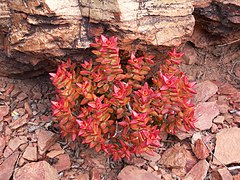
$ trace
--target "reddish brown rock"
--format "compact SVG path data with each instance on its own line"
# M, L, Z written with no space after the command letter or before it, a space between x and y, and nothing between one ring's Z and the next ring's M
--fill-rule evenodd
M62 154L60 155L59 155L55 157L57 160L56 164L53 165L53 167L57 169L58 173L59 172L70 169L71 165L71 163L70 158L68 154Z
M240 124L240 116L235 116L234 119L234 123Z
M234 94L238 92L239 91L230 84L227 83L221 86L219 86L219 92L220 94L229 95Z
M102 174L100 169L96 168L94 168L91 170L92 178L90 179L95 180L100 180L101 178L101 174Z
M186 44L184 47L183 51L181 51L185 53L184 54L183 58L186 60L187 64L192 65L190 64L195 64L199 59L198 55L195 49L196 48L194 48L190 45Z
M229 113L228 112L231 108L226 104L220 104L222 105L218 105L219 112L223 114Z
M212 172L211 175L211 180L233 180L233 176L231 174L227 169L228 168L222 168L224 169L219 169Z
M6 159L5 160L1 165L0 163L0 179L5 180L11 179L9 178L12 176L15 165L16 162L20 153L17 151L18 152L14 152L11 156Z
M27 112L29 117L31 117L33 113L32 114L32 109L28 102L25 102L24 105L24 107L26 111Z
M233 176L233 180L240 180L240 173L238 173L238 174Z
M25 116L20 117L17 119L13 121L9 124L9 127L13 130L15 130L22 126L25 126L23 125L27 124L28 120L28 114L23 115Z
M203 159L201 160L206 159L209 155L209 151L208 149L201 139L198 139L195 143L193 149L194 154L195 154L198 159Z
M121 48L132 51L136 49L136 46L141 49L145 49L147 44L154 50L162 46L169 47L181 45L189 39L193 31L194 26L193 7L191 0L182 0L178 2L172 1L161 1L159 2L152 0L141 2L135 0L125 1L93 1L89 4L88 0L79 2L75 0L67 1L45 1L34 3L31 1L24 2L20 1L11 1L7 3L3 1L5 5L1 6L0 19L1 28L0 31L0 39L4 42L4 50L1 54L0 63L1 70L0 75L11 75L15 77L26 77L41 74L45 71L51 70L56 63L66 55L73 54L75 60L79 58L89 45L92 39L102 33L105 34L115 34L119 37ZM11 22L11 28L9 28L9 22Z
M194 117L196 118L195 127L200 130L206 130L211 128L213 119L219 114L218 106L217 106L216 102L201 102L203 103L199 103L196 107Z
M160 164L164 165L168 168L184 168L186 164L186 153L187 153L186 149L182 146L179 145L181 144L176 144L176 145L166 150L163 154L159 162Z
M37 156L37 147L35 146L29 145L25 150L22 157L26 159L26 160L33 161L37 161L38 157Z
M26 93L22 92L17 96L17 100L20 101L22 101L28 97L28 95Z
M45 161L40 161L38 162L34 162L26 164L22 167L16 170L14 173L13 179L16 180L25 180L30 178L36 180L44 180L42 179L51 180L58 180L58 177L57 170L51 166Z
M206 178L204 177L206 177L209 166L208 162L205 160L200 160L188 173L183 179L186 180L202 180Z
M186 156L186 164L184 170L185 168L185 173L189 172L192 168L197 162L198 161L196 157L195 157L191 151L187 151Z
M223 124L223 123L225 119L225 117L223 116L217 116L213 121L214 123L219 124Z
M216 136L216 145L214 154L216 158L213 158L213 163L218 165L225 164L225 165L233 163L240 163L240 155L239 151L240 143L240 135L239 137L240 132L240 128L233 127L235 128L222 129Z
M57 135L49 131L47 131L43 129L39 129L38 131L37 129L38 143L38 150L40 155L42 155L55 143L57 139Z
M80 174L76 176L75 175L75 179L80 180L89 180L89 174L82 173L84 174Z
M153 153L152 155L146 153L142 153L141 156L145 159L149 161L154 162L154 163L158 161L161 157L158 153L154 152Z
M8 147L13 151L14 151L23 144L26 144L28 142L27 137L23 136L20 136L16 137L10 140L8 144Z
M194 98L194 101L196 104L200 102L204 102L206 101L215 94L218 90L218 88L216 84L212 83L212 82L207 80L207 81L202 82L196 85L195 89L197 93Z
M2 156L3 152L4 149L6 145L6 141L5 137L1 135L0 138L0 158Z
M153 174L145 170L137 168L138 167L132 166L126 166L126 167L122 169L120 173L118 175L118 179L121 180L127 180L125 179L132 180L140 180L147 179L156 180L160 180L160 178L159 178Z
M9 106L7 105L1 105L0 108L0 121L2 121L4 116L6 116L9 112Z

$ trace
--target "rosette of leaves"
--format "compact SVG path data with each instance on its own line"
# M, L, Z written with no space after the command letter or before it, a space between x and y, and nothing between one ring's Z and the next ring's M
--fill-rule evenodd
M52 81L56 88L57 94L56 100L52 102L53 116L55 116L61 130L63 136L71 137L73 141L77 139L82 143L88 144L90 148L94 148L97 152L102 151L109 155L113 156L114 160L118 160L125 157L129 159L132 154L139 154L144 152L151 153L154 149L160 145L160 131L164 131L172 133L185 126L186 130L194 127L194 109L189 100L195 92L193 89L194 83L190 83L185 75L180 69L181 58L183 54L175 51L169 53L169 59L161 66L157 76L152 79L152 88L146 81L146 77L154 63L154 56L144 55L138 58L132 53L124 70L120 65L119 49L117 45L117 38L113 37L108 38L102 35L101 37L95 39L95 43L90 45L95 49L92 51L96 58L85 61L79 68L69 60L59 66L56 73L50 73Z

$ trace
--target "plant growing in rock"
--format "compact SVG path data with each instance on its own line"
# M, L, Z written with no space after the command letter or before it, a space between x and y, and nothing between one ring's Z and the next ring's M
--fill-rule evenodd
M95 43L90 45L96 49L92 51L96 56L95 60L85 61L79 68L69 60L59 66L56 73L50 73L52 81L56 88L57 93L56 100L52 102L53 116L55 116L61 130L63 136L71 136L73 142L77 137L83 144L88 144L90 148L94 148L97 152L102 151L109 155L113 156L114 160L118 160L125 157L129 159L132 154L138 154L144 152L151 153L154 149L160 145L159 141L160 139L159 135L160 131L165 131L169 133L173 133L180 128L185 127L186 131L194 127L194 107L189 101L195 92L193 89L194 83L190 82L180 68L182 53L177 53L175 49L169 53L169 57L160 68L158 74L152 78L152 85L146 82L146 76L154 63L153 56L145 55L137 57L132 53L125 68L121 68L119 53L119 49L117 46L117 38L114 37L108 38L102 35L100 38L96 38Z

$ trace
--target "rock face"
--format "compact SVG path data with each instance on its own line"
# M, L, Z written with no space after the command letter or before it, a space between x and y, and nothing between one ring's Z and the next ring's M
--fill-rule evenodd
M1 68L0 75L18 75L24 72L27 75L37 75L43 71L50 70L54 64L50 60L56 62L66 57L82 57L83 50L89 47L89 44L94 37L103 34L114 35L118 37L122 49L135 50L136 44L141 50L141 45L149 45L156 48L158 45L167 47L178 46L187 40L192 35L194 24L192 0L168 1L167 0L161 1L150 0L144 1L130 0L110 0L106 1L96 0L89 1L85 0L81 1L75 0L64 0L54 1L48 0L42 1L0 0L0 66ZM35 74L30 74L33 69Z
M227 43L234 43L235 41L239 43L240 27L240 15L239 17L240 9L240 1L238 0L194 0L194 16L196 20L196 24L195 31L193 35L194 43L197 47L202 47L212 45L219 45ZM205 37L211 43L203 43Z

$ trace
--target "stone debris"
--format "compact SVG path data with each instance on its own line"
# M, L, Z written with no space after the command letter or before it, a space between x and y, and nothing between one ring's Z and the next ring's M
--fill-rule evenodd
M14 138L9 141L8 146L12 151L14 151L18 148L23 144L26 144L28 141L26 136L19 136Z
M187 174L183 179L184 180L204 180L207 174L208 168L209 170L209 165L207 161L205 160L200 160Z
M7 105L1 105L0 108L0 121L2 121L4 116L8 115L9 111L9 106Z
M69 170L71 166L70 158L68 154L62 154L55 157L56 161L57 160L56 164L53 164L53 167L57 169L58 173L59 172L66 170Z
M37 147L32 145L28 145L28 146L25 150L22 157L27 160L30 161L36 161L38 160L38 156Z
M6 140L4 136L2 135L0 135L0 158L2 156L4 148L5 148L6 144Z
M15 130L22 126L23 126L28 123L28 114L23 115L25 116L20 117L17 119L12 121L9 125L9 127L13 130Z
M194 98L193 101L196 105L197 104L201 102L205 102L206 101L215 94L218 90L218 86L210 81L207 80L207 81L202 82L196 85L195 89L197 93Z
M239 151L240 143L240 128L234 127L233 128L223 129L218 133L216 135L216 145L214 155L217 158L213 158L213 163L217 165L225 164L225 165L233 163L240 163L240 155Z
M5 160L1 165L0 163L0 179L5 180L11 179L10 178L12 175L14 170L15 164L17 160L20 153L20 152L17 151L15 152L10 156L6 159Z
M158 180L162 179L149 172L143 169L140 169L134 166L129 165L129 166L124 167L118 175L118 179L121 180L141 180L146 179L146 180L148 179L154 180Z
M211 173L211 180L233 180L233 176L231 174L227 169L228 168L224 168L216 170Z
M217 116L219 115L219 111L216 102L202 102L197 105L195 111L195 115L194 115L196 119L195 126L197 129L202 130L200 131L206 130L211 128L213 119Z
M209 151L205 144L204 144L202 139L198 139L198 141L197 139L193 147L193 151L196 156L198 159L202 159L202 160L207 158L208 157L210 152Z
M155 163L156 162L162 157L157 153L155 152L154 151L152 155L146 153L142 153L141 155L144 159Z
M179 144L176 144L176 145L168 149L163 153L161 158L159 162L161 164L167 167L168 168L184 168L186 164L186 152L187 152L185 148Z
M214 123L219 124L223 124L223 123L225 119L225 117L223 116L217 116L213 121Z
M36 180L58 180L58 177L57 170L51 166L45 161L40 161L38 162L34 162L25 164L24 166L19 168L20 169L15 170L13 177L13 180L25 180L30 178Z
M36 133L37 133L38 139L38 150L40 155L42 155L55 143L57 139L57 135L49 131L47 131L42 128L40 129L38 129Z

